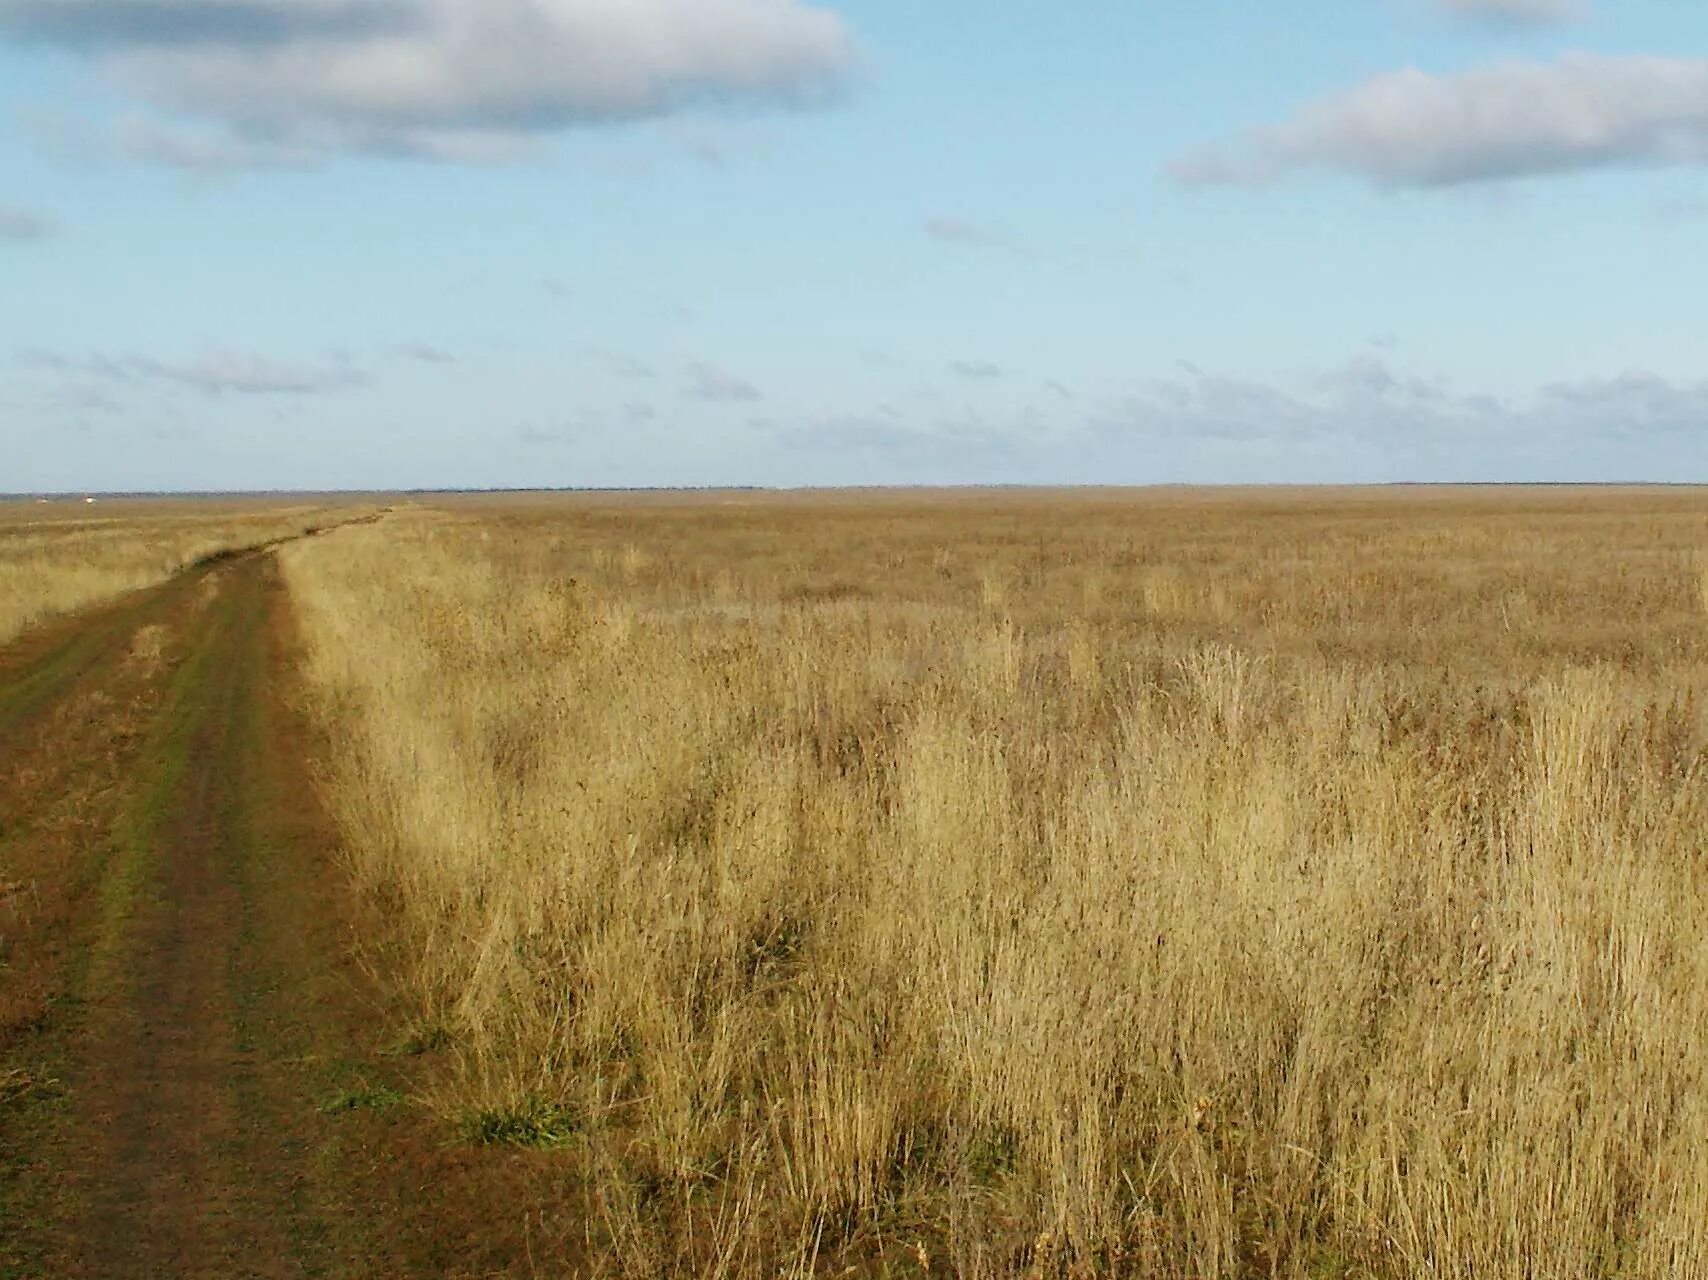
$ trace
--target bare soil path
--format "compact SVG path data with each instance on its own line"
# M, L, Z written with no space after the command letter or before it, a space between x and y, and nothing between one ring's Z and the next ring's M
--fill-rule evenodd
M163 587L39 633L0 655L0 1278L568 1275L574 1235L565 1171L534 1153L470 1149L408 1102L411 1071L426 1065L385 1052L383 999L348 960L352 920L340 895L335 831L315 799L310 729L290 704L292 632L288 599L271 555L253 552L192 570Z
M91 1010L81 1079L88 1155L84 1270L91 1275L262 1276L299 1274L291 1223L251 1152L260 1109L245 1106L245 1092L257 1095L254 1058L242 1042L239 1020L239 942L244 904L236 872L249 851L242 826L248 789L244 745L260 680L258 637L265 605L261 571L246 563L226 571L224 587L203 614L194 646L173 683L158 738L151 746L155 772L122 823L117 874L109 879L108 913L128 923L99 937L90 977L102 1000Z

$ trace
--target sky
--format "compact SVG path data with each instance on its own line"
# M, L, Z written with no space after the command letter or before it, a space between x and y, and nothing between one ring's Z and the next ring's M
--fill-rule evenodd
M0 492L588 486L1708 480L1708 9L1668 0L1207 0L1193 3L731 0L0 0Z

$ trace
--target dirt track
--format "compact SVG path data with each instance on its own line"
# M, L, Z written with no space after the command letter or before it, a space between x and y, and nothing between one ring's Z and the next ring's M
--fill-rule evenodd
M561 1168L528 1153L469 1150L409 1103L410 1072L432 1067L387 1052L383 994L369 989L347 957L352 918L340 893L334 830L314 798L309 730L292 706L290 606L271 555L254 553L190 571L163 587L36 634L0 655L0 1277L247 1277L537 1274L543 1247L553 1275L569 1269L574 1235Z

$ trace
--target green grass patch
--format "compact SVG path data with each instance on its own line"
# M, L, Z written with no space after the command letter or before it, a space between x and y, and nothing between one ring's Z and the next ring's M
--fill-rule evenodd
M978 1130L967 1146L963 1162L968 1173L976 1182L987 1184L993 1183L1012 1173L1017 1165L1019 1154L1019 1137L1013 1130L1005 1126L988 1126Z
M8 1069L0 1068L0 1106L11 1106L34 1100L50 1100L62 1097L67 1093L64 1084L45 1069L15 1068Z
M341 1114L359 1111L385 1111L402 1104L405 1100L401 1092L385 1086L371 1087L362 1086L338 1090L319 1106L321 1114Z
M386 1057L416 1057L445 1050L452 1044L453 1038L449 1029L440 1024L430 1024L413 1030L385 1052Z
M468 1140L479 1145L502 1145L544 1148L562 1146L573 1140L579 1130L579 1119L569 1107L537 1101L530 1101L517 1108L489 1108L475 1110L465 1117L461 1128Z

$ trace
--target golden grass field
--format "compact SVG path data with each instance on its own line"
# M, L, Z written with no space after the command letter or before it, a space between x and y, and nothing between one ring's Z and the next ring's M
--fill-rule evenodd
M93 504L69 500L46 503L16 501L0 503L0 645L41 622L162 581L194 561L220 552L291 536L327 519L331 506L301 500L258 503L253 500L218 502L159 499L110 501Z
M449 501L284 549L316 706L334 731L331 787L357 888L392 925L368 944L374 970L405 993L415 1036L450 1048L428 1100L476 1138L554 1146L585 1171L599 1269L607 1274L1552 1278L1708 1276L1708 577L1708 494L1698 491L1435 490L781 495Z

